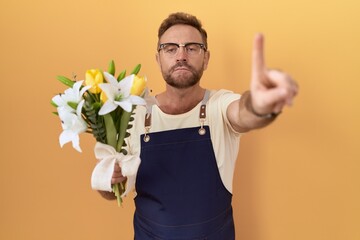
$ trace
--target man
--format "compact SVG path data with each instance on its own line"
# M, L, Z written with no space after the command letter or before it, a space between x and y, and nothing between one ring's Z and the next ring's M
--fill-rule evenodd
M297 85L290 76L280 71L267 69L264 62L263 47L263 36L259 33L254 40L252 67L251 89L240 96L227 90L210 91L200 87L200 80L208 65L210 55L207 44L207 34L196 17L183 13L174 13L164 20L159 29L156 59L166 83L166 90L155 97L153 103L149 103L147 107L138 107L136 113L134 127L128 140L129 153L140 156L141 163L137 173L134 223L135 239L145 240L150 239L203 239L226 240L235 239L235 233L231 206L233 173L238 152L241 133L265 126L272 122L285 106L291 104L298 91ZM120 167L116 164L111 183L118 183L127 179L122 176ZM114 199L113 195L102 193L105 198Z

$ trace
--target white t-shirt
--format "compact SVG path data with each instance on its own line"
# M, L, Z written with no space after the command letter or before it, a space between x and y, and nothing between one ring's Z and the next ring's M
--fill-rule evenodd
M206 119L204 125L208 125L210 129L211 138L220 175L224 185L229 192L232 193L232 186L235 164L238 154L240 140L241 134L236 132L231 126L227 118L226 110L230 103L240 98L240 95L227 90L220 90L216 91L212 90L209 99L206 105ZM155 132L185 128L200 127L199 115L201 102L191 110L185 113L176 115L172 115L162 112L157 105L153 105L151 116L151 124L150 133ZM146 111L146 107L142 106L138 106L135 111L136 114L133 126L130 130L130 136L127 140L128 148L130 154L136 155L140 156L141 145L140 140L140 135L145 133L144 123Z

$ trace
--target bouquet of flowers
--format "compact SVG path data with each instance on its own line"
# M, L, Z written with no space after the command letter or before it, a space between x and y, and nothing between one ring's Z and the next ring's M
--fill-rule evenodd
M137 76L141 68L140 63L136 66L129 76L126 75L126 70L122 71L115 79L115 66L114 61L110 61L107 72L103 72L98 69L91 69L85 72L85 80L77 81L75 76L73 80L63 76L58 76L58 80L70 88L66 89L64 92L53 97L51 103L58 109L54 113L60 118L63 131L60 135L59 140L61 147L68 142L72 142L72 146L78 151L81 152L79 141L79 134L84 133L92 133L97 142L95 146L95 155L99 162L96 166L92 175L92 187L98 190L113 191L117 197L119 206L122 202L122 197L128 193L134 185L137 169L140 163L139 157L135 156L128 156L128 152L125 150L126 144L124 139L130 135L127 130L131 128L132 114L137 105L145 105L146 103L144 99L147 92L146 85L146 78ZM126 186L122 184L117 184L111 185L111 178L114 168L114 164L119 164L122 169L122 174L127 177Z

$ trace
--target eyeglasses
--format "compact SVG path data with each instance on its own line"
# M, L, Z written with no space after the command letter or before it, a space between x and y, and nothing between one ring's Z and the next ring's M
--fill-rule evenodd
M169 57L173 57L177 55L179 52L180 47L184 47L184 49L188 56L195 56L201 54L202 50L206 51L206 49L205 45L201 43L190 42L188 43L184 43L180 44L174 43L165 43L159 44L158 51L159 53L162 49L165 55Z

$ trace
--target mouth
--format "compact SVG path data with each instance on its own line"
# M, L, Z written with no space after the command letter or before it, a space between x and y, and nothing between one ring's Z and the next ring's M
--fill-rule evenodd
M175 71L180 70L190 70L188 68L184 67L179 67L174 69Z
M193 70L192 67L186 63L180 62L177 63L172 67L171 72L174 73L176 72L180 74L188 72L191 72L192 74Z
M175 72L176 71L189 71L191 70L187 67L183 66L180 66L175 68L174 69L173 71Z

